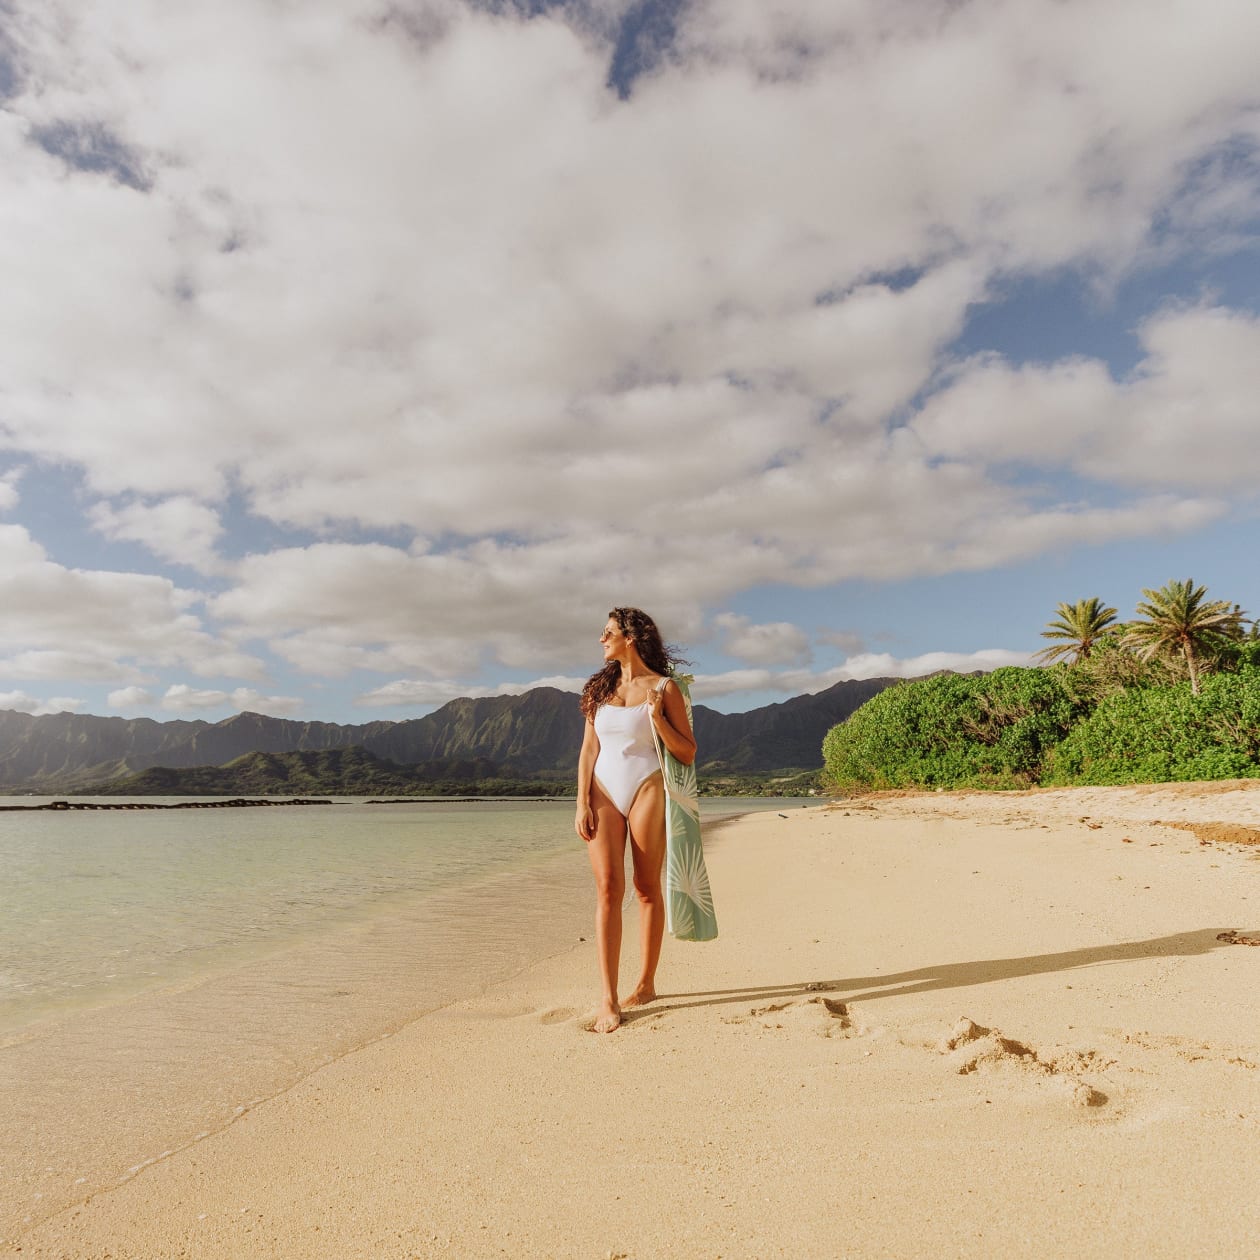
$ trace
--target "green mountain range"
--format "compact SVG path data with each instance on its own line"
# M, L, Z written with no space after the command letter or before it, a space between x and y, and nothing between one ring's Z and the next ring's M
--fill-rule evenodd
M97 786L92 795L144 796L341 796L396 797L444 795L538 796L571 794L573 785L560 777L540 780L505 778L494 764L483 759L429 762L402 767L357 747L310 752L248 753L223 765L183 768L156 767Z
M133 793L199 794L203 791L360 794L409 793L407 788L384 783L416 783L573 782L584 723L574 694L542 686L517 696L454 700L422 718L357 725L294 721L245 712L219 722L112 718L68 713L39 716L0 710L0 794L100 792L123 788ZM822 768L821 742L827 731L896 679L844 681L824 691L741 713L723 714L696 704L694 716L702 776L735 779ZM144 772L228 770L250 754L326 754L353 750L370 755L370 759L253 761L231 773L232 788L212 789L192 786L198 777ZM363 785L353 789L336 786L352 782Z

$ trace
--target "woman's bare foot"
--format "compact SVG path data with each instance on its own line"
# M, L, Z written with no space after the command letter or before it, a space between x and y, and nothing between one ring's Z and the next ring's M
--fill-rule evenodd
M622 1005L626 1007L642 1007L656 1000L657 996L653 986L640 984L632 994L627 997Z
M614 1001L605 1000L601 1004L599 1012L591 1027L592 1031L599 1033L609 1033L616 1030L620 1026L621 1020L621 1009Z

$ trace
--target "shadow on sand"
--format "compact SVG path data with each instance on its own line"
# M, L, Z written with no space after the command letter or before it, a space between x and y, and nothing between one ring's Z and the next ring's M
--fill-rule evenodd
M1117 943L1053 953L1011 958L941 964L885 975L833 978L813 978L795 983L689 993L663 994L644 1014L683 1009L773 1000L819 992L842 994L847 1002L870 1001L878 998L961 988L997 981L1159 957L1192 957L1243 942L1227 939L1234 930L1211 928L1131 942ZM632 1018L639 1018L639 1012L627 1013Z

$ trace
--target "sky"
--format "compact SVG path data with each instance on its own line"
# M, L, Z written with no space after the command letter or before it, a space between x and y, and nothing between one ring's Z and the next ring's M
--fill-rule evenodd
M0 0L0 709L217 720L241 710L346 723L414 718L456 697L513 694L543 684L575 689L602 661L597 639L611 606L643 606L691 662L697 700L724 711L745 710L852 679L1027 663L1058 603L1097 595L1129 617L1143 590L1186 577L1260 615L1256 538L1260 426L1260 5L1244 0L180 0Z

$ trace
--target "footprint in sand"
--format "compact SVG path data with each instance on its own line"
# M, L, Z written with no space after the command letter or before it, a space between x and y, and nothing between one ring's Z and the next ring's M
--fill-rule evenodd
M724 1022L736 1024L759 1022L762 1028L772 1030L795 1028L803 1028L823 1037L855 1038L864 1035L871 1030L855 1014L849 1004L841 1000L824 996L790 1000L749 1009L748 1015L727 1018Z
M755 1018L779 1013L790 1009L795 1003L791 1001L785 1001L783 1002L750 1009L749 1015Z
M1128 1046L1137 1047L1146 1051L1169 1054L1188 1063L1223 1063L1249 1070L1258 1070L1260 1064L1238 1049L1175 1035L1150 1033L1145 1031L1107 1030L1108 1034Z
M1053 1078L1056 1084L1065 1088L1073 1104L1082 1107L1100 1107L1109 1101L1106 1094L1082 1078L1081 1072L1099 1070L1108 1066L1094 1050L1068 1050L1056 1055L1043 1055L1027 1044L1003 1035L1000 1031L982 1026L962 1016L935 1044L937 1052L948 1057L956 1074L967 1075L1012 1066L1035 1076Z
M820 1036L849 1038L861 1036L868 1031L865 1024L859 1022L850 1005L842 1000L823 997L808 999L808 1005L817 1005L825 1012L822 1022L816 1027Z
M1260 934L1246 934L1233 929L1217 934L1216 940L1229 944L1235 944L1253 946L1260 946Z
M578 1012L572 1008L562 1007L549 1009L537 1014L538 1022L544 1025L552 1025L573 1021L577 1016Z

